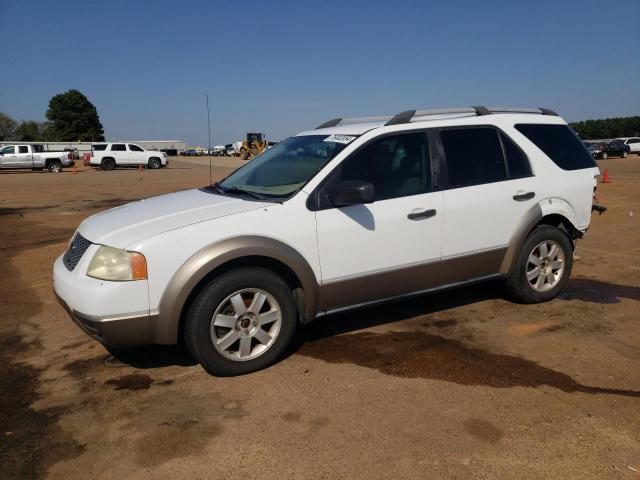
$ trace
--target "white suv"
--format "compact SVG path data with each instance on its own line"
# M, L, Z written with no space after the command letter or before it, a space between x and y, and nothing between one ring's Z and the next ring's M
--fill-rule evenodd
M217 184L140 201L89 217L79 226L66 251L54 264L54 290L74 321L87 333L107 346L120 347L150 343L175 344L183 339L192 354L210 374L233 375L261 369L281 356L299 324L328 313L398 297L502 277L512 297L526 303L549 301L564 288L572 267L574 243L589 227L598 169L581 142L560 117L548 109L493 109L474 107L448 110L402 112L396 116L346 120L336 119L277 144Z
M167 165L167 156L165 152L145 150L137 144L129 143L100 143L92 145L90 164L93 166L99 166L104 170L112 170L118 166L137 166L141 165L151 169L157 169Z

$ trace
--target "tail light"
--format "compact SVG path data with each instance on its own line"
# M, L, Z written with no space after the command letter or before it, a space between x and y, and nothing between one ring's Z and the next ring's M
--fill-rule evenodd
M72 160L73 159L73 155L70 151L67 156L68 160Z

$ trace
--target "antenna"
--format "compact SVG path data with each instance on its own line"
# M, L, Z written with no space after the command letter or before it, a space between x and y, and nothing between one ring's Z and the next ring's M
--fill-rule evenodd
M210 186L212 183L212 169L211 146L211 135L210 122L209 99L208 92L206 95L207 121L208 135L208 145L207 154L209 158L209 166L210 182Z

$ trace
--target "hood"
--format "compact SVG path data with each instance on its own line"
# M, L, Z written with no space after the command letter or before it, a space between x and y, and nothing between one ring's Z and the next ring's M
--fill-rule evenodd
M135 242L174 229L197 223L264 207L264 203L245 199L223 196L200 190L189 190L141 200L96 214L84 220L77 231L91 242L121 248L125 248Z

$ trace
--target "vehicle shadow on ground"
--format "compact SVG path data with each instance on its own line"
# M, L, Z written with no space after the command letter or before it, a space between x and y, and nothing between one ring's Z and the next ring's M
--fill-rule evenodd
M445 291L421 295L407 299L399 300L355 310L338 313L319 318L305 327L304 335L305 341L315 341L320 339L381 325L405 320L491 299L503 298L503 289L499 282L494 281Z
M493 282L450 291L421 296L414 299L319 319L304 329L304 338L293 347L296 354L336 364L351 364L376 370L385 375L406 378L418 378L450 382L466 386L481 386L499 388L548 386L569 393L604 394L636 398L640 397L640 391L587 385L581 384L565 373L548 368L520 356L494 352L470 345L466 341L450 338L417 328L412 331L402 331L372 332L365 329L482 301L502 297L500 285ZM589 298L585 290L602 286L599 282L576 281L566 290L574 298ZM614 286L614 295L635 298L634 290L627 287ZM431 321L429 326L444 328L457 324L455 319Z
M105 364L112 366L116 366L120 363L139 369L152 369L173 366L189 367L197 365L197 361L191 356L186 347L182 344L168 346L166 345L152 345L128 349L115 350L108 351L113 356L106 359Z

